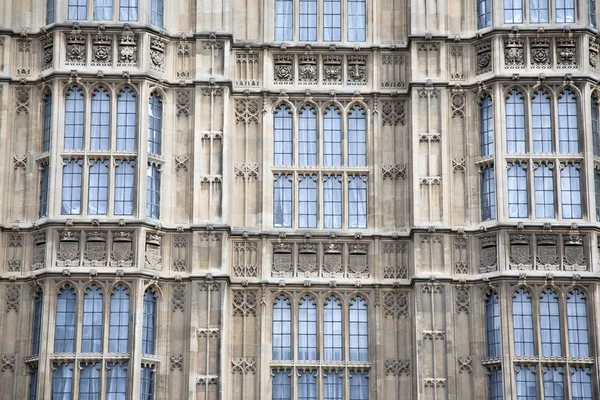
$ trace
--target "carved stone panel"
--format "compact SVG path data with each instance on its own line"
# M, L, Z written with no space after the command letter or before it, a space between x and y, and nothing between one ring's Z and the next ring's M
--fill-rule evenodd
M564 269L568 271L587 271L588 269L584 249L583 237L575 234L565 235L563 239L563 259Z
M577 68L577 61L578 57L577 52L577 42L575 38L556 38L556 60L558 68Z
M245 87L260 87L260 69L259 54L252 52L244 52L242 53L236 53L235 85Z
M362 85L366 84L367 80L367 61L368 57L365 55L348 55L347 58L347 83L351 85Z
M272 273L271 273L273 277L293 277L292 245L290 243L273 243L273 256Z
M328 244L324 245L323 266L323 277L329 278L338 277L342 277L344 273L344 268L342 260L342 245L333 243Z
M523 270L531 270L533 265L531 253L530 242L530 236L520 235L510 235L510 250L509 263L510 269Z
M401 125L405 125L406 121L406 101L382 101L382 126L388 125L393 126Z
M599 62L600 44L598 40L599 39L591 38L589 44L589 64L592 69L596 71L598 71L599 67Z
M44 231L33 233L34 245L31 269L36 270L41 269L45 267L46 253L46 232Z
M537 247L536 266L538 270L558 270L560 266L560 261L557 246L557 235L539 235L537 238Z
M304 55L300 55L298 59L298 77L299 83L310 84L316 84L318 81L318 57L315 55L306 54Z
M486 41L476 45L476 75L487 73L492 71L492 50L491 41Z
M173 270L176 272L185 272L187 269L187 254L188 240L188 236L184 234L178 235L173 235L173 246L172 250L173 266Z
M334 55L323 55L323 84L342 84L342 56Z
M133 263L133 253L132 232L113 232L113 239L111 253L111 267L131 267Z
M406 57L405 55L391 54L381 54L381 83L380 85L381 89L404 89L406 86L406 67L405 63Z
M278 84L292 84L294 79L294 56L286 54L279 54L274 56L274 82Z
M349 251L348 268L348 278L369 278L368 253L368 244L348 244Z
M317 254L318 246L315 244L307 243L303 243L299 245L297 268L297 277L314 277L318 276L319 269L318 256L318 252Z
M492 272L497 270L497 251L496 236L489 236L480 238L480 259L481 259L479 271L481 273Z
M92 56L91 65L98 66L112 66L112 53L113 55L112 44L113 38L111 35L107 35L99 32L92 37Z
M550 39L546 38L531 38L530 41L530 62L532 68L549 68L551 63L550 48Z
M384 279L408 279L408 243L383 243L384 263Z
M246 241L239 241L233 242L233 276L238 277L258 277L258 269L259 265L258 254L258 242L245 240Z
M78 26L75 26L71 32L66 37L66 65L73 65L82 66L86 65L86 53L87 35L82 33Z
M137 39L135 34L131 31L127 25L126 25L123 31L119 37L117 66L124 66L137 67L138 55Z
M504 41L504 48L505 68L525 68L525 57L524 40L519 38L509 38Z
M150 234L146 234L145 260L145 268L156 270L162 270L162 260L161 245L162 237L156 234Z
M60 232L60 240L58 250L56 256L57 256L56 265L58 267L76 267L80 265L80 233L67 230Z
M160 72L164 72L165 68L166 48L166 41L163 40L157 37L150 37L150 68Z
M460 81L465 80L465 70L464 66L465 62L465 56L464 54L466 50L464 45L454 45L450 47L450 79L454 81Z
M42 61L42 70L52 67L53 55L53 47L54 41L52 36L48 35L44 35L40 40L42 45L43 54Z
M107 261L106 238L106 232L86 232L86 241L84 257L84 266L95 267L102 267L106 266Z
M7 272L18 272L22 271L23 250L23 246L24 236L21 234L15 233L17 234L8 234L7 237L8 246L6 250Z

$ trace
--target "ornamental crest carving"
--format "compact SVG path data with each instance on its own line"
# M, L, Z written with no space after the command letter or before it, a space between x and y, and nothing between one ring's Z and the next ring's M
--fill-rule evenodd
M481 43L476 46L476 63L477 61L476 75L487 73L492 71L492 54L491 41L488 41Z
M72 267L79 266L80 250L80 245L79 240L80 236L79 233L66 230L60 233L61 240L59 244L59 248L57 254L57 266L62 267Z
M497 270L497 260L496 237L494 236L481 238L481 256L480 273L492 272Z
M583 271L587 270L586 261L584 254L584 250L583 246L564 246L564 256L565 270L578 271Z
M577 68L577 49L576 40L573 38L557 38L556 41L556 46L557 64L558 68Z
M66 38L67 43L66 50L66 63L69 65L86 65L86 45L87 35L83 34L77 24Z
M97 34L92 37L92 65L111 66L112 64L112 36L100 33Z
M343 270L341 249L341 245L332 243L327 245L326 244L323 265L323 277L341 277L343 274Z
M130 267L132 264L133 253L132 252L132 242L114 242L112 247L111 258L113 262L113 266L122 267Z
M291 277L293 274L292 249L291 244L287 243L274 243L273 246L274 254L273 254L272 277Z
M509 261L510 269L523 270L527 270L532 269L532 260L530 248L530 237L522 235L511 235L510 240L511 244Z
M42 37L41 41L43 49L43 68L46 68L51 66L53 58L53 37L48 35Z
M281 54L279 55L275 55L274 60L274 79L275 83L282 84L289 84L293 83L294 75L294 67L293 69L294 56L290 55L285 55Z
M524 40L516 38L505 39L504 45L505 65L508 68L525 68L524 51Z
M85 256L86 264L88 263L94 266L104 266L106 259L107 254L106 249L106 242L86 242L86 249Z
M317 276L318 272L317 245L308 243L304 243L299 245L298 264L298 276L309 277L313 277Z
M536 260L537 264L537 269L542 270L557 270L559 267L559 258L556 245L557 241L556 236L552 235L542 235L537 238L537 255Z
M550 68L550 39L546 38L532 38L530 42L531 68Z
M324 55L323 58L323 82L327 84L342 84L342 57L335 55Z
M298 77L300 83L316 84L318 80L317 56L313 55L300 55L299 58Z
M45 249L46 251L45 243L39 243L41 244L36 244L33 252L32 263L32 270L36 270L44 268L45 264Z
M137 42L135 34L132 32L126 24L123 33L119 36L118 57L118 66L137 66Z
M145 267L149 269L158 270L162 269L161 261L162 261L161 253L161 249L158 245L146 243L145 260Z
M367 56L359 55L352 55L347 57L347 78L348 84L366 84L367 80L366 71L367 73Z
M598 68L599 54L599 42L595 39L590 39L589 48L589 63L592 68L596 69Z
M157 37L150 38L150 52L151 66L158 70L163 70L164 68L166 42L161 39Z

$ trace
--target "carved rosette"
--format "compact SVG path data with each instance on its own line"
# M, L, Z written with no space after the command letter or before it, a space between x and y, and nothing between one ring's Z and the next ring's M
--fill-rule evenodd
M324 55L323 58L323 83L328 84L342 84L342 57L335 55Z
M112 66L112 43L113 39L111 35L107 35L100 32L92 37L92 57L91 64L97 66Z
M491 41L486 41L476 45L476 75L487 73L492 71L492 50Z
M292 84L294 77L294 56L285 54L279 54L274 56L274 82L277 84Z
M532 68L549 68L551 63L550 52L550 39L546 38L532 38L530 41L530 60Z
M158 71L164 72L165 64L166 42L158 37L151 37L150 42L150 61L151 59L150 67Z
M49 35L45 35L41 38L42 48L43 50L42 69L50 68L52 66L53 56L53 37Z

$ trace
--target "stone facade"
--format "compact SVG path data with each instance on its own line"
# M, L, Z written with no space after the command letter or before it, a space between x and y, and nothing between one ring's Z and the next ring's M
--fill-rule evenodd
M491 20L478 30L477 1L366 0L365 41L349 41L348 1L342 1L341 39L325 42L319 16L316 41L299 41L297 0L293 2L291 40L275 41L275 1L206 0L165 2L164 14L157 18L148 1L140 2L135 20L123 21L116 1L106 21L95 21L94 1L88 0L84 18L70 20L68 0L0 1L0 80L0 146L5 158L0 170L0 302L0 399L51 398L54 370L71 369L73 399L82 388L82 368L90 364L97 368L101 398L105 398L110 369L126 364L126 398L139 399L150 376L154 399L272 399L273 377L280 372L289 377L296 400L299 373L316 376L318 399L323 399L325 377L334 374L342 380L344 399L350 399L351 375L368 374L369 399L490 399L490 382L499 370L504 399L517 399L519 373L532 368L538 399L544 395L544 377L552 367L564 374L564 398L573 398L577 370L590 377L592 398L599 399L600 297L600 193L597 108L599 74L597 29L589 24L591 2L576 1L574 22L563 23L552 13L548 24L504 22L503 1L489 1ZM350 360L347 312L343 312L343 360L297 360L296 322L292 324L292 360L273 360L273 306L286 301L295 322L300 304L309 301L318 309L317 352L323 352L323 308L332 302L347 310L360 297L368 309L368 360ZM275 114L285 109L296 135L300 117L314 114L321 133L321 117L330 111L339 117L345 156L349 115L360 112L366 122L366 164L338 166L274 165ZM325 228L319 199L316 228L301 228L297 193L299 182L312 179L319 189L329 179L340 181L345 200L353 178L365 183L366 224L354 224L344 203L339 228ZM530 138L524 151L511 152L507 146L506 99L513 93L524 100L524 130L535 137L531 103L543 96L551 99L553 149L536 153ZM512 299L521 288L533 299L534 352L526 356L516 353ZM560 303L560 356L547 356L542 348L539 303L549 289ZM76 310L73 352L55 350L57 294L74 292ZM119 286L129 296L128 343L125 351L109 350L109 309ZM100 292L103 306L100 352L82 348L84 301L91 287ZM567 303L579 294L583 295L589 352L573 355ZM561 100L571 94L576 104L575 151L558 151ZM554 176L553 218L536 208L536 170L551 165ZM275 182L282 177L292 185L291 227L278 227L274 199ZM521 167L526 175L524 213L515 218L509 204L512 187L506 172ZM101 97L108 103L107 146L91 144L98 122L92 116L92 102ZM149 354L145 346L145 292L156 297L156 348ZM565 209L563 170L578 171L580 212ZM497 298L501 353L490 356L486 320L493 298ZM82 95L82 145L72 145L67 114L79 112L67 104ZM492 151L482 154L481 106L490 99ZM117 184L120 171L131 166L131 213L114 200L125 196ZM99 204L92 170L106 167L106 205ZM126 97L133 104L131 124L116 119ZM39 351L33 351L37 298L41 298ZM482 194L483 177L491 171L493 193ZM64 173L72 167L81 179L78 186ZM117 141L118 131L131 140L131 146ZM48 5L53 3L52 22L47 24ZM162 125L160 140L156 141L156 122Z

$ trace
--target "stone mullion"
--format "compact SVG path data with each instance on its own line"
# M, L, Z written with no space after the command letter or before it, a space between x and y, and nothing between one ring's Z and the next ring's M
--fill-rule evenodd
M592 131L591 126L591 112L587 99L591 107L592 100L591 95L591 88L589 84L585 84L583 88L581 97L578 102L578 125L584 129L578 129L584 133L578 135L579 143L579 149L584 156L584 160L582 160L581 179L584 182L583 187L589 189L583 191L582 196L583 206L583 210L587 217L588 222L596 222L595 209L595 189L593 164L594 164Z
M203 152L202 133L201 135L202 117L201 112L196 112L189 116L194 119L193 124L194 129L193 136L193 144L192 144L194 156L192 158L190 172L193 176L190 180L194 188L201 188L202 166L201 160L199 156ZM202 197L199 190L191 190L192 199L191 216L193 223L199 223L201 219ZM193 92L194 100L193 104L200 106L202 97L201 88L197 87ZM225 152L225 146L229 147L224 134L223 136L224 150ZM201 58L200 57L196 57L197 61ZM225 198L228 196L222 196Z
M566 301L566 293L555 288L559 302L559 316L561 328L560 336L561 340L562 354L567 361L563 366L564 369L564 373L563 377L567 376L566 382L564 382L566 393L566 398L569 399L573 398L570 374L570 366L568 360L570 355L569 353L568 332L568 323Z
M56 310L56 299L57 291L55 290L54 283L50 278L41 283L43 290L42 330L40 338L40 350L38 366L38 398L51 398L51 387L52 367L49 356L53 351L53 343L55 335L54 324L52 320L55 316Z
M134 170L136 177L137 198L135 199L137 204L137 217L143 219L146 217L146 192L147 188L146 182L146 178L148 163L148 103L150 95L150 90L148 86L145 82L141 82L139 86L139 98L137 104L138 126L138 131L136 147L138 150L137 154L136 167Z
M504 158L505 152L505 127L504 120L505 111L503 106L504 102L504 97L501 83L493 86L492 108L494 127L494 154L495 174L496 196L496 221L504 221L508 220L508 199L505 195L505 191L508 187L507 180L507 164Z
M133 329L128 340L134 345L130 344L131 356L128 365L128 378L131 382L128 391L130 398L135 399L139 398L141 389L140 385L141 371L142 339L143 313L144 281L141 278L132 284L132 290L130 296L130 300L133 311Z

